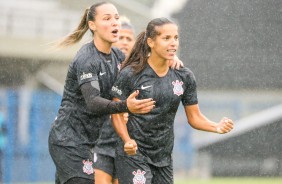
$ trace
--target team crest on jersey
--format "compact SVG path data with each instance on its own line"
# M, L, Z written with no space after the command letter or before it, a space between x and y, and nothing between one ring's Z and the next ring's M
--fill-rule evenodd
M87 160L84 160L82 161L84 165L83 166L83 172L89 175L94 173L93 166L92 168L93 163L91 161Z
M144 176L146 172L144 171L142 171L138 169L137 171L133 171L132 174L134 175L133 182L135 184L145 184L146 180L145 176Z
M183 84L183 82L178 80L174 81L172 83L174 87L173 90L174 94L176 94L178 96L182 95L184 91L182 86Z

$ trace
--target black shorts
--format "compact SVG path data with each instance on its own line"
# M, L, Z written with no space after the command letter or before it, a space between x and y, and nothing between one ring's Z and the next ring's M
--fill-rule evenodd
M94 179L93 158L93 153L91 152L91 148L87 146L78 146L74 147L70 146L62 146L54 144L49 143L49 151L52 158L55 164L56 168L56 183L58 183L62 184L68 181L73 178L78 178L91 180L92 183L94 183Z
M116 154L116 159L115 157L118 180L120 184L136 183L141 184L173 184L173 168L172 164L168 166L162 167L157 167L151 164L147 163L141 159L135 156L121 155Z
M94 184L94 181L89 179L81 178L72 178L65 183L66 184ZM62 184L60 183L55 183L58 184Z
M97 153L94 153L94 163L93 167L96 169L102 170L103 171L112 176L112 178L117 178L116 174L115 163L115 158L114 158L110 156L105 155Z

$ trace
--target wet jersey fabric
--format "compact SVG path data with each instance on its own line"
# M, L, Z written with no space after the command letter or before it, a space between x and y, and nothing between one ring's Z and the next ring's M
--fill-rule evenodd
M148 64L140 74L134 74L133 69L129 66L121 70L117 80L112 88L112 95L122 100L126 99L132 91L139 90L139 99L151 98L156 101L155 108L150 113L141 115L139 114L133 114L129 113L129 119L127 124L128 132L131 138L137 142L138 148L136 157L145 160L149 163L159 167L167 166L171 164L171 156L173 147L174 135L173 128L174 120L180 101L184 106L198 104L196 88L196 83L194 75L188 68L182 68L178 70L169 69L168 73L163 77L159 77ZM117 154L126 154L123 150L124 143L120 140L117 149Z
M91 85L100 91L100 96L107 99L111 100L112 98L110 94L111 88L116 78L119 71L120 64L126 56L119 50L113 47L110 54L106 54L98 51L93 42L91 42L84 45L78 52L69 67L65 82L64 91L60 107L56 119L52 125L49 137L49 145L54 145L70 147L78 150L71 156L84 159L80 153L84 150L89 150L94 147L99 135L99 132L104 122L111 121L109 114L101 115L96 115L90 112L87 108L87 106L80 88L80 86L91 81ZM88 177L93 179L93 175Z
M89 111L80 89L81 85L87 82L91 82L96 88L100 90L100 96L107 99L113 99L110 95L111 88L115 80L118 73L118 68L123 60L124 56L121 51L118 50L112 51L110 55L107 55L98 51L93 42L91 42L83 46L79 51L71 64L70 64L65 83L64 92L60 108L56 119L52 127L51 134L57 144L67 145L86 144L93 146L98 137L100 129L103 123L110 120L110 115L106 114L101 116L97 116Z
M104 155L111 157L115 157L115 149L118 136L114 129L112 125L112 121L111 120L104 122L100 130L99 137L96 143L94 148L94 152L99 154ZM124 57L123 59L125 59ZM109 91L110 93L110 90Z
M113 157L115 157L115 151L116 143L118 139L118 136L113 127L111 121L106 121L102 126L99 137L94 148L94 152L97 153L108 156Z

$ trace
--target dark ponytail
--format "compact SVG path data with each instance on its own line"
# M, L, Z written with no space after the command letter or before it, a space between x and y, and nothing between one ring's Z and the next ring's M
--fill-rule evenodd
M89 28L88 23L88 21L94 21L97 13L96 11L97 7L98 7L105 4L110 4L106 2L101 2L99 3L93 4L91 7L86 9L77 28L72 32L60 41L56 43L56 47L66 47L74 44L80 41ZM94 34L92 30L89 30L93 33L91 34Z
M147 43L147 39L150 38L153 40L157 37L156 36L160 34L156 29L156 27L158 27L162 26L166 24L174 24L173 22L166 18L157 18L150 21L147 26L146 31L141 32L137 37L137 39L132 50L130 54L123 64L121 68L122 69L125 67L131 65L135 72L135 74L137 74L142 71L145 67L148 61L147 61L151 51L151 49Z
M147 43L147 37L145 31L142 31L137 37L136 41L128 58L126 59L121 68L123 68L129 65L131 65L134 69L135 73L138 73L143 70L146 64L147 64L147 60L150 52L150 48Z

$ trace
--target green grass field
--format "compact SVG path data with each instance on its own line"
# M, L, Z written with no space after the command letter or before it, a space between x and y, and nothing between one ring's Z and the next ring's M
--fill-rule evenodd
M177 179L175 180L175 184L282 184L282 178L274 178L271 177L267 178L215 178L203 180L199 179Z

